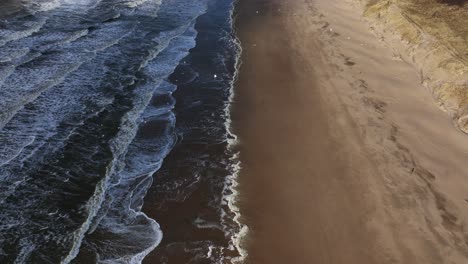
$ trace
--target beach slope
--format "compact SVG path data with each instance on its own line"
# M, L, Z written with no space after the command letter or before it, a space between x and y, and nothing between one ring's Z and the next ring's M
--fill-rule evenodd
M243 47L242 64L237 84L232 116L235 133L239 136L242 167L240 178L240 204L243 220L251 228L244 244L249 253L248 263L262 264L289 263L351 264L394 263L464 263L468 262L465 225L467 217L465 197L468 187L464 165L468 157L468 137L452 126L450 118L440 111L421 82L417 67L403 61L372 33L362 17L362 9L355 2L332 0L244 0L240 0L237 9L237 32Z

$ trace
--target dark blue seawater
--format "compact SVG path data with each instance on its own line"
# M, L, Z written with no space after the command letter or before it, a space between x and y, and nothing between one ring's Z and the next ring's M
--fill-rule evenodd
M186 229L182 252L195 252L186 258L193 263L230 263L243 257L238 241L243 228L237 221L238 213L233 201L237 165L236 154L230 147L234 137L229 131L229 106L239 50L233 36L231 16L233 0L8 0L0 4L0 263L140 263L152 251L147 263L187 263L172 257L168 245L178 244L172 240L184 229L179 224L182 215L192 215L193 210L199 210L197 218L188 221L198 230ZM195 207L186 204L188 199L201 206ZM197 192L203 192L199 198L191 195ZM161 228L159 218L166 224ZM170 202L181 206L168 206Z

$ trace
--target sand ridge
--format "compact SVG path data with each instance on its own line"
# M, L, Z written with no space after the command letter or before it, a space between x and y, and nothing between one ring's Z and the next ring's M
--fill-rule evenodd
M418 68L421 81L431 92L435 101L439 107L448 113L453 120L455 126L466 133L468 133L468 29L466 25L468 18L468 3L464 0L396 0L366 1L362 1L365 6L365 16L372 25L371 29L397 53L403 59L413 64Z

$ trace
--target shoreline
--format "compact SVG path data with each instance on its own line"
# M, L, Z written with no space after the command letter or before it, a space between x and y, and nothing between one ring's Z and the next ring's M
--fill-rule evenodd
M177 88L172 95L175 103L174 112L177 120L173 135L177 137L176 145L165 159L160 170L154 174L154 183L146 196L143 211L153 218L160 224L164 237L159 246L146 257L142 263L196 263L203 261L214 263L228 262L233 263L241 262L245 257L239 242L246 228L237 220L240 216L236 206L236 182L238 165L235 137L230 130L229 118L231 97L238 59L238 51L233 42L231 18L232 7L231 2L224 1L211 5L203 15L199 16L195 22L197 33L195 46L181 62L169 79Z
M236 95L233 105L233 127L240 140L239 145L242 168L240 173L239 200L243 223L249 225L249 234L244 242L248 253L247 263L263 264L288 263L433 263L465 263L468 259L464 227L467 219L465 195L468 189L464 167L468 154L468 137L453 127L450 118L437 107L430 94L421 83L416 66L403 61L372 33L357 2L332 0L249 1L240 0L237 5L237 32L243 46L242 65L236 85Z
M237 0L232 1L229 23L232 30L232 43L235 47L234 49L236 54L233 77L229 85L229 97L224 109L225 121L224 125L227 133L227 152L230 157L229 161L230 161L229 169L230 173L226 178L223 193L223 199L230 211L230 213L234 214L234 219L232 219L238 227L237 232L233 233L229 242L231 247L235 248L239 255L230 260L233 263L243 263L249 255L243 246L243 242L247 237L249 230L248 226L242 223L241 219L242 217L238 203L239 192L238 188L239 184L239 176L242 164L239 158L240 154L238 148L239 141L237 136L234 131L231 118L233 109L233 105L235 98L235 85L238 79L242 62L241 60L242 54L242 45L236 34L236 20L235 13ZM226 213L221 214L226 217Z
M324 49L317 39L310 38L310 42L302 42L300 34L307 34L307 17L313 13L299 1L268 1L239 1L238 6L238 35L243 45L242 65L236 87L233 117L235 132L240 138L240 151L242 166L240 177L240 205L243 219L250 229L246 242L248 253L247 263L341 263L379 263L377 250L371 250L374 244L374 234L366 225L366 212L372 210L372 205L367 202L366 184L355 178L355 173L350 170L351 165L341 143L337 143L329 131L327 107L321 97L319 78L311 65L311 60L321 61L318 54L310 51Z

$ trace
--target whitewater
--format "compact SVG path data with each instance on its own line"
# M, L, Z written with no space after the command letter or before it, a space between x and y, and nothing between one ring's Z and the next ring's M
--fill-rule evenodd
M199 30L197 24L202 16L217 16L210 11L221 2L226 14L232 14L232 1L192 0L40 0L23 2L7 1L0 19L0 263L141 263L150 252L157 251L166 231L152 218L142 211L146 196L155 181L154 175L158 173L166 157L183 139L177 127L178 119L175 104L185 104L173 95L180 86L172 77L177 68L189 64L190 51L198 46ZM212 122L209 127L216 125L220 128L218 137L225 142L223 187L217 195L219 220L231 251L242 252L236 240L245 228L238 221L238 213L233 201L235 194L235 175L238 168L237 153L231 150L229 141L233 136L228 130L229 107L239 48L229 28L233 23L228 15L222 27L213 30L223 35L225 56L232 57L225 73L218 73L221 79L217 89L223 91L221 121ZM205 78L207 73L194 73L186 83ZM218 67L214 61L210 67ZM218 259L227 258L221 254Z

